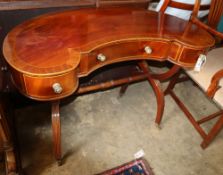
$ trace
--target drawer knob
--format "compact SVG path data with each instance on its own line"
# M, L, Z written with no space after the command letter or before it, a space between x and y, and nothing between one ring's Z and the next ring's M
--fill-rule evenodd
M106 56L100 53L99 55L98 53L97 59L102 62L106 61Z
M53 90L56 94L60 94L63 90L63 89L59 83L54 83L52 86Z
M147 54L151 54L152 52L152 48L148 46L147 45L144 49Z

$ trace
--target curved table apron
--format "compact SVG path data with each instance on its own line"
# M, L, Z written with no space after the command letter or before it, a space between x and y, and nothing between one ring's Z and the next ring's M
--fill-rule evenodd
M121 62L133 60L146 60L169 61L177 65L185 67L193 67L195 64L200 54L205 54L215 43L214 39L209 33L190 22L160 13L140 9L126 8L104 8L102 9L87 9L66 11L58 13L54 13L43 15L25 22L17 26L9 32L4 41L3 48L4 57L11 69L13 83L22 94L31 98L42 101L54 101L52 107L52 120L56 160L61 160L60 135L59 104L58 100L70 95L77 91L79 79L88 75L97 69L106 65ZM163 100L159 100L161 92L156 82L149 76L147 76L157 96L158 102L164 106ZM145 67L140 63L140 67L146 71Z

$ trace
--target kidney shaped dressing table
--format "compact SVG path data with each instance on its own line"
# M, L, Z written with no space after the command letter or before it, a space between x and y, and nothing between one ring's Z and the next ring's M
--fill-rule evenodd
M43 15L25 22L17 26L9 32L4 41L3 48L3 52L6 60L10 67L13 83L22 94L33 99L41 101L52 101L52 121L54 141L54 149L56 158L60 163L61 159L60 127L59 100L82 90L79 87L79 78L87 76L94 71L106 65L121 62L133 60L152 60L163 61L167 60L175 64L186 67L193 67L201 54L205 54L214 44L214 39L209 33L190 22L160 13L140 9L126 8L104 8L102 9L86 9L60 12Z

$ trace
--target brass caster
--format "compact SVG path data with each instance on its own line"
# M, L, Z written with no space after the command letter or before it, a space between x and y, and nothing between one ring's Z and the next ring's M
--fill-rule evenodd
M62 165L62 160L57 160L57 165L60 166Z
M208 143L207 145L204 141L201 145L202 149L206 149L208 145Z
M119 93L118 98L119 99L123 97L124 95L124 93Z
M155 123L156 128L160 130L161 130L161 126L159 124Z

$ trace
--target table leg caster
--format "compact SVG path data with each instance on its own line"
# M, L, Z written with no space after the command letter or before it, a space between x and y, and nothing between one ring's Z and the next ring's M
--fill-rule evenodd
M156 128L160 130L161 130L161 126L157 123L155 123Z
M201 145L202 149L206 149L208 145L208 143L207 145L204 141Z
M57 165L60 166L62 165L62 158L61 160L57 160Z
M146 61L142 61L138 63L139 66L141 70L145 73L147 73L147 79L150 84L151 85L156 96L157 106L157 110L155 123L157 124L161 122L164 110L165 99L164 98L164 94L160 85L160 82L157 80L153 79L153 78L150 71L149 70L148 65ZM157 128L160 128L158 124Z

